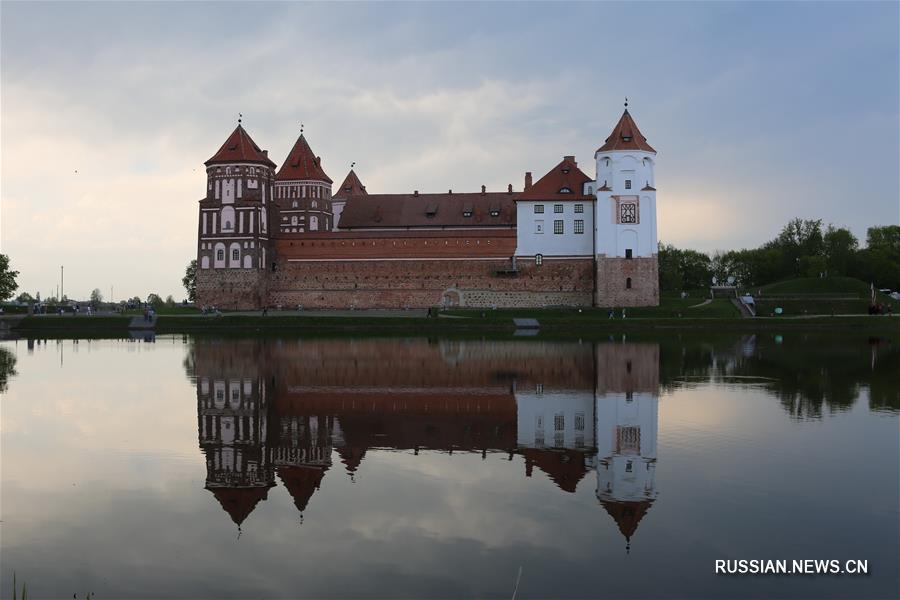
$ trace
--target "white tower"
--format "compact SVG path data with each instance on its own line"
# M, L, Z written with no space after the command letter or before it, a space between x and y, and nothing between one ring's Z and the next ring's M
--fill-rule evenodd
M628 111L626 102L626 108L614 130L595 154L596 164L596 179L597 217L595 246L597 255L597 280L595 306L636 306L659 305L659 287L658 282L656 192L654 174L656 151L649 145Z

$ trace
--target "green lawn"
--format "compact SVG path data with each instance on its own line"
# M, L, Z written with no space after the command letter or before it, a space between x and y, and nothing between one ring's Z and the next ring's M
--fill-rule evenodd
M629 307L625 309L627 318L740 318L740 313L728 299L716 299L702 306L694 306L705 301L701 298L682 298L662 297L660 306L652 307ZM527 309L458 309L446 311L442 314L460 317L481 318L493 321L501 320L506 321L515 318L533 318L543 322L574 320L587 321L608 320L608 308L531 308ZM615 319L621 319L622 308L614 308Z
M808 314L867 314L869 305L870 285L858 279L846 277L831 277L827 278L797 278L774 283L760 288L761 294L757 295L755 290L750 290L756 297L758 314L762 316L771 315L775 308L782 308L786 316L794 316ZM900 303L876 291L877 302L892 306L895 313L900 309Z

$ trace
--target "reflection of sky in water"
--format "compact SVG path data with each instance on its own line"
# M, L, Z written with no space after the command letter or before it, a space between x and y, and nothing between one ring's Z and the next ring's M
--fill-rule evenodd
M39 345L29 354L25 340L1 346L16 353L15 371L2 400L2 595L10 595L12 569L35 596L68 596L93 590L99 597L404 596L510 596L521 565L520 597L573 596L896 596L898 508L898 426L896 409L869 406L868 387L879 384L866 344L855 353L865 367L816 384L826 398L805 414L783 399L810 387L774 373L798 367L766 344L737 340L712 348L686 343L681 354L664 345L499 343L400 341L209 342L162 338L154 344L104 341ZM201 452L204 410L201 384L206 377L214 405L214 379L252 381L247 398L269 402L267 439L250 446L282 449L273 464L284 473L291 449L307 448L312 440L327 440L318 489L309 488L302 517L281 476L237 527L211 492L207 456L226 445L214 434ZM870 577L714 577L713 560L723 558L860 558L870 560ZM624 514L624 495L646 493L647 476L631 487L624 482L626 461L650 462L652 501L644 514ZM332 405L331 429L298 430L292 439L285 423L308 421ZM477 418L452 409L453 401L495 407ZM658 407L658 436L653 430L633 406ZM613 508L600 504L597 487L613 482ZM557 414L563 415L562 449L553 449ZM604 463L621 462L622 475L598 474ZM575 437L574 420L587 411L583 439ZM379 408L366 412L353 402L364 399ZM434 407L429 417L416 410L416 402ZM491 423L513 423L512 431L491 429ZM456 445L453 454L435 448L448 441ZM852 402L839 395L846 389L857 390ZM855 358L841 347L842 365ZM883 347L879 360L897 360ZM623 531L633 532L628 554Z

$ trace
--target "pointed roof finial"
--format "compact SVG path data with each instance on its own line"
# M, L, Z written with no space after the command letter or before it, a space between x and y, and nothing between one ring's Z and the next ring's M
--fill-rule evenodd
M304 129L304 125L301 121L301 136L303 133Z
M626 96L625 99L624 105L626 110L627 110L628 104L628 99Z
M353 169L354 168L356 163L355 162L355 161L351 163L351 169Z
M242 121L242 113L239 113L238 124L239 125L241 125Z

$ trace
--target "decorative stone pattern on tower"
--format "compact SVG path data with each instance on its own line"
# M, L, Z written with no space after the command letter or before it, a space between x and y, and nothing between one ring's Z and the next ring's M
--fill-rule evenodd
M276 176L275 199L280 215L277 225L278 233L298 233L332 230L333 217L331 194L332 181L321 167L321 158L314 154L302 132Z
M275 164L268 158L267 151L261 150L239 124L217 153L205 163L207 172L207 192L199 207L198 238L197 305L233 308L252 308L264 304L267 292L266 265L272 254L270 246L269 227Z
M654 174L656 151L649 145L626 108L618 123L604 144L595 153L596 169L597 226L596 231L596 288L594 302L595 306L635 306L658 305L659 295L657 249L656 192Z

